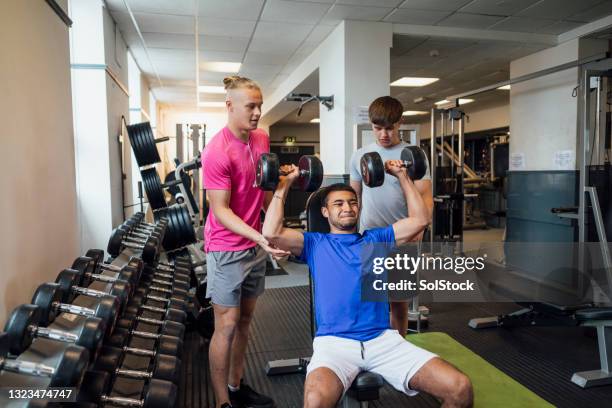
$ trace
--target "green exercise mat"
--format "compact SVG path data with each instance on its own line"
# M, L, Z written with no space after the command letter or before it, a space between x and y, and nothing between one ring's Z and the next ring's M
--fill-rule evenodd
M405 336L407 340L420 347L435 353L461 370L471 379L474 390L474 408L480 408L526 408L555 407L512 378L501 371L445 333L437 332L427 332L429 333L412 334Z

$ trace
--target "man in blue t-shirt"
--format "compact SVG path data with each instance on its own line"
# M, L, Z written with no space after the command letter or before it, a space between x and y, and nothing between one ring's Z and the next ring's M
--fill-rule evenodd
M429 212L420 194L399 160L387 160L384 169L398 179L410 215L384 228L374 228L358 233L359 205L355 191L349 185L337 184L325 188L322 195L322 215L329 221L330 233L301 232L283 227L283 208L290 186L300 173L296 166L283 166L282 172L289 174L281 178L267 211L262 233L271 244L289 251L308 264L314 283L314 306L317 330L313 344L313 354L307 370L303 405L307 408L333 407L362 370L379 374L396 389L409 395L424 391L442 400L442 407L468 407L472 405L473 395L470 379L454 367L433 354L408 342L395 330L390 329L388 302L361 302L362 272L369 259L362 259L368 250L371 255L377 252L376 248L400 245L411 241L425 229L430 219Z

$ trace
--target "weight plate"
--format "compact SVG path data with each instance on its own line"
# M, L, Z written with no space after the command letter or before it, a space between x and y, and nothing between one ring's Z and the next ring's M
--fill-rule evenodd
M188 208L184 205L181 206L180 214L182 215L184 228L184 236L185 244L183 245L188 245L196 242L197 239L191 218Z
M409 177L413 180L419 180L423 178L426 172L427 168L427 159L425 153L421 147L417 146L407 146L402 150L401 155L401 160L408 164L407 169Z
M299 187L302 191L313 192L319 189L323 180L323 166L320 160L316 156L310 155L306 155L299 158L298 167L300 172L305 171L306 173L298 179Z
M160 178L155 168L150 168L141 171L141 176L143 181L143 185L145 190L150 207L154 210L161 208L167 207L167 205L164 194Z
M384 164L380 155L376 152L370 152L363 155L360 161L360 166L363 183L369 187L378 187L384 183L385 173Z
M36 305L26 304L22 304L14 309L6 323L4 330L9 335L9 350L11 354L18 355L20 354L28 348L32 342L34 336L30 329L31 326L38 324L39 318L39 309Z
M274 191L279 180L279 161L278 156L274 153L263 153L258 160L256 168L256 185L266 191Z

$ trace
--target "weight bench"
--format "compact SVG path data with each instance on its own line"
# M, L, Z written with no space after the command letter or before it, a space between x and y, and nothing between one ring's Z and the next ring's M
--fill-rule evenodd
M612 307L599 307L579 310L575 314L575 318L583 326L595 327L597 331L599 353L601 369L573 373L571 380L572 382L583 388L606 385L612 384L612 347Z
M369 372L361 372L355 379L349 389L345 394L340 401L339 406L343 408L368 408L368 401L378 400L379 396L379 392L384 383L382 376ZM306 203L306 215L307 231L327 233L330 232L328 221L321 213L322 201L321 197L322 189L319 189L311 194ZM271 361L267 363L266 372L268 376L295 373L305 373L309 358L297 358L293 359ZM311 278L309 279L310 299L310 314L311 336L314 336L315 330L314 312L313 307L313 288Z

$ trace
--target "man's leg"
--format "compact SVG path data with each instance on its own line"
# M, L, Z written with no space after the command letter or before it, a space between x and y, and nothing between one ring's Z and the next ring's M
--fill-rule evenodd
M247 348L250 323L254 312L257 300L256 296L251 298L243 298L241 301L240 314L235 335L233 339L231 354L231 360L229 374L229 384L235 387L238 387L243 376L244 368L245 353Z
M423 391L436 397L442 401L442 407L447 408L455 408L472 407L473 403L473 392L471 383L468 377L453 366L447 362L437 357L436 356L423 365L409 381L409 388L416 390Z
M344 389L342 382L332 370L326 367L319 367L309 373L306 379L304 387L304 408L333 408L341 397Z
M399 332L402 337L407 334L408 326L408 316L409 302L390 302L391 316L391 327Z
M230 354L233 341L236 336L237 327L240 316L240 308L236 307L225 307L217 305L213 305L215 320L215 329L209 347L209 354L211 374L211 379L216 400L216 407L218 408L224 403L229 402L228 391L228 381L230 361Z

